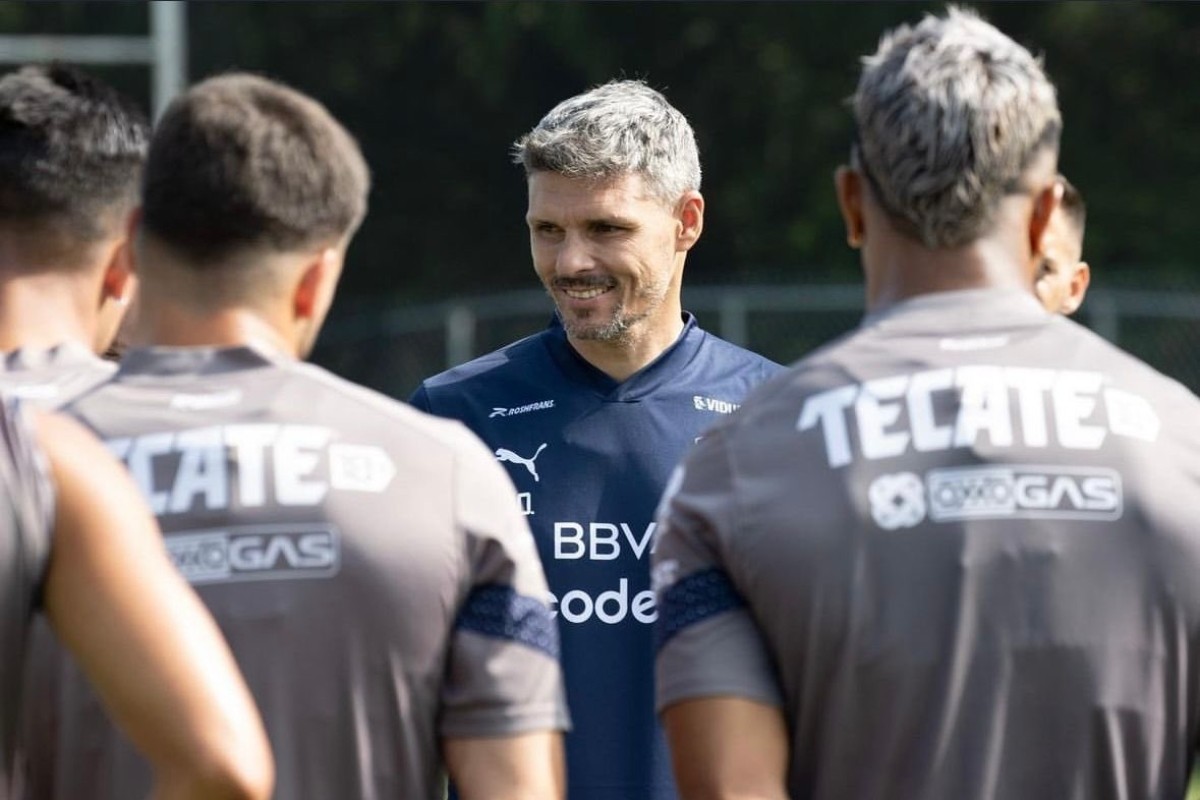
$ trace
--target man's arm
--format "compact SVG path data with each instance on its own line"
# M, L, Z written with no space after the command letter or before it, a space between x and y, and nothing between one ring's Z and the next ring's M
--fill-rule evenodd
M447 738L444 742L444 758L447 770L461 800L562 800L565 789L565 770L561 735L556 731L542 731L533 733L496 737L467 737Z
M459 428L462 438L455 473L455 518L463 534L469 587L458 612L450 647L439 727L446 767L461 800L500 798L516 800L556 800L564 796L565 786L561 731L568 727L558 650L558 631L549 608L548 591L534 541L518 504L511 481L488 449L464 428Z
M52 627L75 657L116 722L156 769L156 798L269 798L273 782L273 761L257 710L218 627L168 559L159 531L135 485L102 445L76 424L60 417L44 416L34 421L38 442L49 462L56 493L54 540L45 588L45 608Z
M661 714L671 751L673 768L681 798L685 800L787 800L786 779L789 746L786 728L781 712L777 707L735 697L715 697L683 701L669 706Z

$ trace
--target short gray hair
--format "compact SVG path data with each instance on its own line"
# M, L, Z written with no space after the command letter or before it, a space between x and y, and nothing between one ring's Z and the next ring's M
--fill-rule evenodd
M971 11L950 7L945 17L926 16L915 28L905 25L883 35L876 53L863 59L863 71L851 102L857 127L856 154L878 200L900 229L930 247L959 247L977 239L990 229L1002 196L1019 190L1021 175L1044 147L1057 151L1062 124L1054 87L1045 74L1039 59Z
M527 176L540 171L555 172L568 177L602 181L628 174L639 174L655 196L668 204L674 204L685 192L700 189L701 173L698 150L693 130L684 115L671 105L662 94L640 81L619 79L563 101L548 113L533 130L520 138L513 146L513 161L525 168Z

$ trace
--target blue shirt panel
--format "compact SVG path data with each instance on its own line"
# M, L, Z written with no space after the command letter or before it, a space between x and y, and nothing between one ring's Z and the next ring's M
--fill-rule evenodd
M590 365L573 350L559 324L424 382L411 399L416 407L464 422L483 439L507 468L520 495L553 593L561 637L562 662L574 729L566 738L570 800L675 800L669 757L653 709L653 622L656 616L648 569L655 507L674 467L701 433L740 403L749 390L781 369L777 364L702 331L689 313L681 338L654 362L620 384Z

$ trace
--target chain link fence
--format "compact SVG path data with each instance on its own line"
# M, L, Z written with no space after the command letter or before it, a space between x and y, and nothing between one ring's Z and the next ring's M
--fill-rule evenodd
M356 311L329 321L313 360L348 378L398 398L406 399L422 379L542 329L550 320L553 306L543 290L533 289L410 307ZM850 284L811 286L698 286L684 289L684 307L694 312L705 329L782 363L789 363L856 326L862 315L863 288ZM1091 289L1076 320L1194 390L1200 392L1200 350L1197 346L1200 317L1200 293L1099 287Z

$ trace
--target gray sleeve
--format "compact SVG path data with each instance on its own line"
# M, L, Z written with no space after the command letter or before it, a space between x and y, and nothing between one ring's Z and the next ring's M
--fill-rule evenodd
M507 735L542 730L564 730L569 726L559 661L558 632L548 603L548 589L532 536L518 506L515 489L492 455L473 437L460 455L455 486L457 517L465 537L470 585L457 617L443 693L440 732L443 736Z
M50 475L50 467L42 452L36 445L27 415L27 410L22 402L6 400L3 421L3 434L6 457L12 470L9 489L23 563L22 569L34 591L35 607L41 607L42 594L50 557L54 516L55 491Z
M673 476L659 508L656 546L652 555L653 581L659 612L656 624L656 706L659 712L675 702L703 697L738 696L778 706L782 701L772 663L752 612L752 598L745 595L729 555L737 546L738 510L724 427L702 438Z

